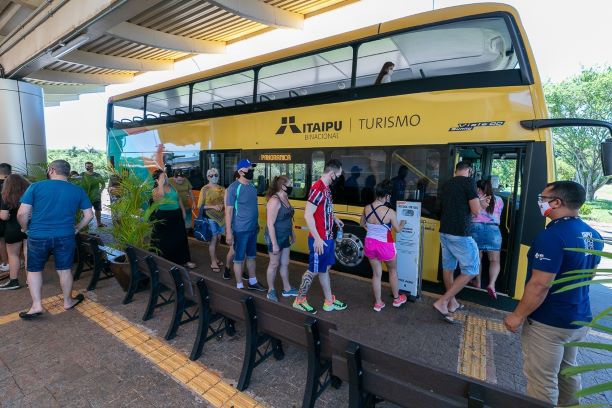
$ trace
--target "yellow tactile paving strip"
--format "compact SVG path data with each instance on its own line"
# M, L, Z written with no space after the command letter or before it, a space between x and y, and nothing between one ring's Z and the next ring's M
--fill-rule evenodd
M464 332L460 347L458 369L458 373L478 379L483 381L487 381L487 352L489 349L487 346L487 329L504 333L508 333L501 321L486 319L469 314L459 313L455 313L454 319L464 323Z
M190 361L186 355L169 345L162 339L133 324L121 316L112 312L107 308L86 298L76 309L80 313L103 328L116 337L129 347L153 363L160 369L193 391L214 407L233 408L252 408L265 406L221 379L219 375L209 369L201 363ZM47 312L53 315L64 312L62 295L57 295L43 300L43 305ZM19 320L19 311L0 317L0 325Z

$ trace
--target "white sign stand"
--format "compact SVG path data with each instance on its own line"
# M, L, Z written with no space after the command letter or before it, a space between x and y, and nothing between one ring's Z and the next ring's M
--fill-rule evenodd
M408 292L411 301L420 296L420 274L421 252L421 202L415 202L397 201L397 215L398 223L405 219L406 223L401 232L396 234L397 264L397 270L400 290Z

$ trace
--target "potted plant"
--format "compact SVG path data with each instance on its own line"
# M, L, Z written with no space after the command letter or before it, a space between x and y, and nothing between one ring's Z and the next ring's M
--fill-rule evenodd
M128 245L150 251L154 250L151 241L151 236L155 222L152 218L153 214L164 201L151 202L153 181L149 178L144 180L125 168L120 168L119 170L111 169L110 173L115 185L110 187L113 198L109 206L112 214L112 225L104 229L112 235L112 241L109 245L107 251L111 269L115 277L124 291L128 288L130 280L130 269L125 250Z

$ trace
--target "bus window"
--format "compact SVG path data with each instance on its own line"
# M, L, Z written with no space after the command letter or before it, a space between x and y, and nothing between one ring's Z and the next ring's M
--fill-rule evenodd
M481 18L440 25L393 35L362 44L359 49L357 67L357 86L373 85L385 62L391 62L395 66L390 82L459 74L518 69L518 61L505 20L501 18Z
M432 148L412 148L398 149L393 152L391 158L391 170L393 191L390 204L395 208L396 202L406 200L422 202L422 215L432 218L437 218L436 208L439 189L442 183L440 171L440 165L447 162L447 153L445 148L430 147Z
M316 151L312 153L312 170L311 183L313 184L322 176L324 168L325 162L325 156L324 152L320 151Z
M257 188L259 195L265 195L269 186L276 176L285 175L289 177L293 183L293 189L292 193L289 197L292 199L302 199L306 198L306 163L278 163L272 162L270 163L259 163L255 169L254 183Z
M259 72L258 87L258 93L260 100L282 99L294 96L301 96L342 89L350 86L352 66L352 47L344 47L338 49L298 58L263 67Z
M179 86L181 87L166 90L148 95L147 97L146 112L147 118L153 118L158 117L162 114L174 115L178 112L187 112L189 109L189 86Z
M374 200L374 186L385 178L386 154L383 150L369 149L339 149L332 152L332 157L341 161L343 168L343 176L340 181L344 184L337 186L334 196L334 201L345 204L359 206L363 206L370 203Z
M194 84L193 88L192 103L192 110L196 111L209 110L223 107L236 106L237 102L241 103L252 103L253 95L253 90L254 72L250 70L239 73L229 75L204 81Z
M144 96L141 96L125 100L117 101L113 102L113 121L118 122L130 122L135 121L142 120L144 116Z

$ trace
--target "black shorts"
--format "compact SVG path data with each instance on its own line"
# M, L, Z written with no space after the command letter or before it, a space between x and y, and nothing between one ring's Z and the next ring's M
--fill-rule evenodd
M12 244L21 242L25 239L27 239L27 235L21 231L21 227L16 220L10 220L5 223L5 227L4 236L6 244Z
M4 238L5 234L5 231L6 221L2 220L0 220L0 238Z
M101 201L92 201L92 205L95 211L101 211Z

